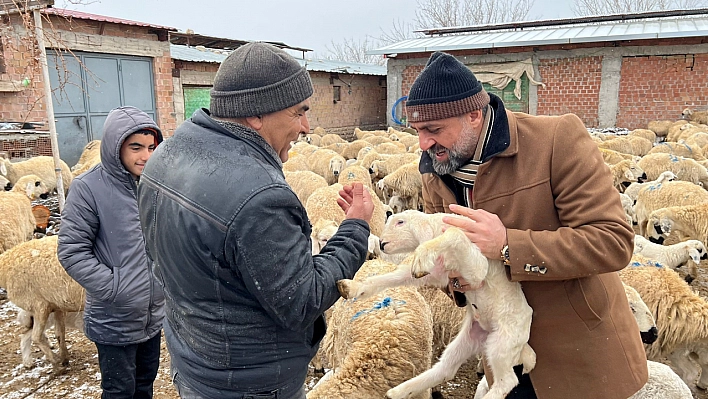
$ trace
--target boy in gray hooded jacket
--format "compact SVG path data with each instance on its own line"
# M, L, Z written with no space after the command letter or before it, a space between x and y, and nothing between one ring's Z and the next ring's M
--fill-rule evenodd
M86 336L97 345L102 379L102 399L123 398L151 398L159 363L161 329L164 316L164 298L162 290L154 280L140 224L136 194L137 186L143 167L155 148L162 140L162 134L155 122L145 113L133 107L126 106L112 110L106 118L101 145L101 163L73 180L62 215L62 230L59 237L58 258L68 274L86 290L86 301L84 318Z

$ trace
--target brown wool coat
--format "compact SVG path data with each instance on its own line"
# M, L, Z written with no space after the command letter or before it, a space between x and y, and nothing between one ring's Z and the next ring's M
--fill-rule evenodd
M638 328L629 308L621 282L616 272L628 264L633 250L633 232L625 221L624 214L608 168L579 118L573 115L551 117L535 116L507 111L511 143L505 151L480 166L473 193L473 207L497 214L506 226L511 260L511 280L520 282L528 302L534 311L529 344L537 352L537 364L530 376L539 399L626 399L642 387L648 379L646 359ZM457 202L453 193L435 174L423 174L423 196L426 213L449 212L449 204ZM533 266L546 267L548 272L525 271Z

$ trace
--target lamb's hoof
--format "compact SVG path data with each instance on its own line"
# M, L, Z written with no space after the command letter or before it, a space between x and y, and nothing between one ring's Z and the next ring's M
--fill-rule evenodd
M433 391L431 396L432 398L433 399L444 399L444 397L442 393L438 391Z
M36 366L35 365L34 361L31 361L26 363L24 362L22 363L23 367L27 369L32 369Z
M345 299L351 299L356 292L356 286L355 281L346 279L341 280L337 281L337 287L339 291L341 296Z
M69 360L68 358L61 361L61 366L66 367L70 366L69 365Z
M480 379L485 376L485 373L483 372L476 372L476 374L478 378L479 379Z
M688 284L692 284L690 283L696 279L694 277L690 275L686 275L684 279Z
M320 377L325 375L325 371L324 368L315 368L313 372L314 372L315 375L320 376Z

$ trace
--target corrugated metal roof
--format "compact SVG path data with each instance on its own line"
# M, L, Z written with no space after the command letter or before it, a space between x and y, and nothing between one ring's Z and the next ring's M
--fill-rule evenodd
M558 27L531 27L523 30L482 32L410 39L366 52L372 55L475 49L549 45L614 41L708 36L708 16L699 17L676 17L606 23L589 23Z
M356 74L385 76L387 71L385 66L381 66L333 60L305 60L296 58L301 65L305 65L308 71L336 72L346 74ZM179 45L171 45L171 55L173 59L194 62L199 62L220 63L231 53L224 50L219 50L204 48L198 48Z
M90 20L102 22L147 27L166 30L169 31L177 31L176 28L152 24L134 21L111 17L87 13L74 10L57 8L48 8L41 11L44 13L58 15L66 18L70 18Z

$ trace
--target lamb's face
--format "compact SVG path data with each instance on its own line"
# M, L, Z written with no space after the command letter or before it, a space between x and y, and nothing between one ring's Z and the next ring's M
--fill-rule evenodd
M650 217L648 224L648 232L650 241L656 243L663 244L665 237L669 235L673 228L673 221L668 217L658 212L654 212Z
M417 223L412 222L410 213L406 212L392 215L387 222L380 237L380 248L384 253L391 254L405 253L414 251L420 243L415 233L415 229L420 228Z
M342 158L338 157L335 157L331 159L329 164L329 168L335 176L338 176L344 167L345 163Z
M683 110L681 116L684 119L689 119L692 113L692 110L688 108L687 108Z
M330 238L335 235L338 229L338 225L332 221L320 221L313 226L312 235L311 235L313 250L313 255L319 254L322 249L327 243Z
M627 181L626 183L637 182L641 183L645 181L647 177L644 171L634 162L632 162L629 167L625 172L624 176Z
M708 259L708 253L704 245L701 241L697 240L689 240L684 243L687 247L689 255L694 263L699 264L701 260Z

